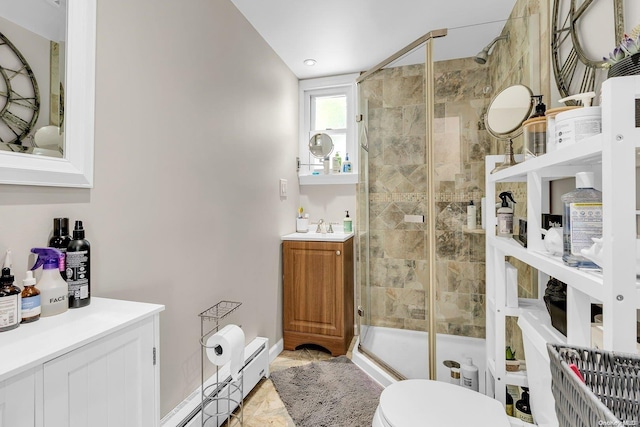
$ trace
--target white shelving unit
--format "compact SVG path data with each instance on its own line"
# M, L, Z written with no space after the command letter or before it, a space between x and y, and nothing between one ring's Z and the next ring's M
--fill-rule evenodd
M487 394L492 394L500 401L505 402L505 388L507 384L527 386L526 372L509 373L505 369L505 333L504 322L506 316L521 316L524 312L535 313L542 336L548 336L550 319L542 299L549 277L554 277L567 284L567 344L591 347L591 304L595 302L603 304L603 349L634 353L636 349L636 311L640 304L640 285L636 278L636 215L636 150L640 145L640 76L611 78L604 82L602 89L602 133L581 142L518 164L491 174L495 166L504 160L504 156L486 156L486 198L490 207L496 199L496 183L525 182L527 187L527 249L512 239L498 237L495 232L496 214L494 208L485 212L486 226L487 358ZM593 171L603 193L603 259L601 271L583 270L566 266L560 258L552 256L545 251L540 231L542 214L549 213L549 181L575 176L580 171ZM507 256L514 257L538 270L538 299L519 299L518 307L506 307L506 281L505 260Z

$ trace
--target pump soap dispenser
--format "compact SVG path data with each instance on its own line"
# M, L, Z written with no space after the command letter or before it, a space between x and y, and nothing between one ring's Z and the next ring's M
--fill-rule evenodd
M497 211L497 222L498 226L497 235L500 237L511 237L513 233L513 209L510 205L507 199L509 199L512 203L516 203L513 198L512 193L507 191L508 192L502 192L499 196L502 201L500 206Z
M351 233L353 230L352 219L349 215L349 211L347 209L346 211L346 215L343 221L343 231L346 233Z

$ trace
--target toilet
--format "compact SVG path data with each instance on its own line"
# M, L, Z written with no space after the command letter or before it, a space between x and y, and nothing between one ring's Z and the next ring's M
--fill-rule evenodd
M485 395L457 385L432 380L417 379L397 382L385 388L380 397L380 402L374 415L372 427L413 427L430 425L437 426L455 425L459 426L510 427L510 423L501 403Z
M427 425L459 425L485 427L512 427L530 425L506 415L503 405L496 400L485 395L454 384L432 380L416 379L397 382L383 389L371 427L411 427ZM555 403L551 391L551 375L546 347L546 342L564 342L564 337L552 327L547 316L531 311L520 316L518 322L522 332L527 364L531 407L534 419L539 426L559 426L555 413Z

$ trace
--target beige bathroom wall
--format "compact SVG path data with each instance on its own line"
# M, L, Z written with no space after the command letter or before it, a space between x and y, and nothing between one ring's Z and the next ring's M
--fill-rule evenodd
M279 235L291 232L299 198L294 160L297 154L298 80L228 0L150 1L111 0L98 2L95 155L95 188L77 189L0 185L0 250L13 249L16 279L21 280L28 265L27 256L31 247L47 245L53 217L64 216L84 220L87 237L92 246L92 294L96 296L165 304L166 309L161 315L161 414L165 414L197 387L200 381L199 319L197 314L223 299L244 302L231 320L242 325L248 340L256 336L267 336L272 346L281 336L281 263ZM279 198L279 178L289 179L289 197Z

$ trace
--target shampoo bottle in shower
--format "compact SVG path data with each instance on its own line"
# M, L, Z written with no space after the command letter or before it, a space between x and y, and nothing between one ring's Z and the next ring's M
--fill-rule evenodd
M467 207L467 229L470 230L475 230L477 226L477 209L472 199Z
M468 357L464 358L464 362L460 366L460 375L461 379L460 384L464 387L474 391L479 391L479 378L478 367L473 364L472 358Z

